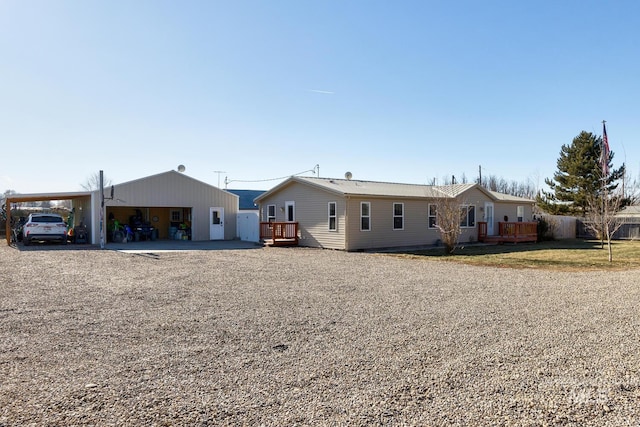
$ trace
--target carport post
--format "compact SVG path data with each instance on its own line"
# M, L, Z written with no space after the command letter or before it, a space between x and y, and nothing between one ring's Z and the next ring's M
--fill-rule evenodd
M10 227L11 221L11 200L7 197L5 201L5 208L9 207L6 210L6 237L7 245L11 246L11 225Z

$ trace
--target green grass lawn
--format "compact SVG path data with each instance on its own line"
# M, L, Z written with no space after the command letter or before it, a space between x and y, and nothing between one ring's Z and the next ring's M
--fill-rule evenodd
M470 245L457 248L452 255L445 255L442 248L407 252L400 256L421 256L446 261L477 265L512 268L527 268L572 271L599 270L615 270L640 268L640 241L612 241L613 261L608 262L608 250L606 242L602 248L600 241L594 241L575 239L536 243L527 243L492 245Z

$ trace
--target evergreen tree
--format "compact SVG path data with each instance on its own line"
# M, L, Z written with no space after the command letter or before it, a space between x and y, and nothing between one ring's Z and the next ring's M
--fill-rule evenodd
M551 191L542 191L537 197L538 206L544 211L555 214L564 214L585 215L589 209L590 200L601 197L604 179L607 191L610 192L618 186L617 182L625 173L624 163L617 171L610 168L614 153L610 151L608 160L609 170L608 176L603 177L602 168L600 161L602 150L602 138L591 133L583 131L575 137L570 145L563 145L560 152L560 156L557 162L557 171L552 179L545 179L545 183L550 187Z

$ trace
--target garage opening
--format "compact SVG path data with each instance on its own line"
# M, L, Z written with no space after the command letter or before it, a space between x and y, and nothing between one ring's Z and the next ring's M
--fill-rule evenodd
M143 241L166 240L192 240L192 207L154 207L106 206L107 221L105 225L107 238L107 242Z
M91 229L91 192L76 192L72 193L12 194L7 196L2 207L2 215L0 219L0 223L5 233L5 237L8 245L22 241L22 227L31 213L56 213L62 216L67 226L68 241L74 243L89 243L89 237Z

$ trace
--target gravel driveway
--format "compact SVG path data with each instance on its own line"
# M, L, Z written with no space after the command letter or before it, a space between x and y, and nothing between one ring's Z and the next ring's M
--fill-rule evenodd
M619 426L640 424L640 271L571 273L472 267L425 259L408 259L387 255L298 248L273 248L132 254L92 248L36 247L26 251L0 246L0 426L54 426L359 425L604 425Z

